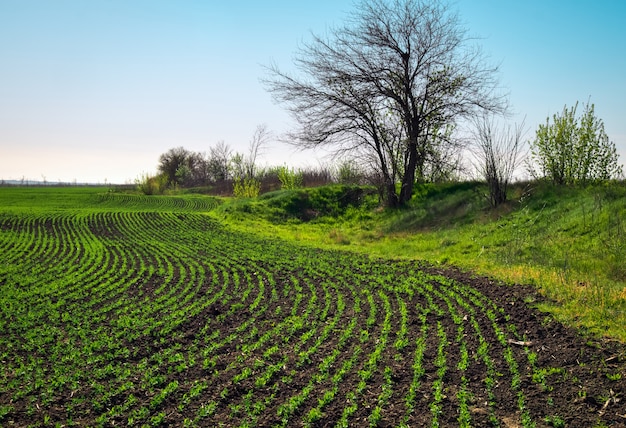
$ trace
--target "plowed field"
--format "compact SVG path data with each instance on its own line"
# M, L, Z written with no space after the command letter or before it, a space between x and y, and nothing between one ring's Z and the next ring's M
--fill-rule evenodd
M212 209L213 200L106 195L76 201L77 208L37 208L37 202L0 210L0 426L225 426L230 427L353 426L462 427L626 426L626 350L622 344L584 338L531 307L541 298L529 287L503 285L454 270L442 270L411 261L379 260L347 252L321 251L275 240L265 240L230 230L205 213Z

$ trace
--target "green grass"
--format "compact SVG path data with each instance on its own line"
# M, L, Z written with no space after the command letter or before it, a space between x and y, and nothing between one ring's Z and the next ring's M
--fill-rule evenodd
M324 248L341 248L386 258L409 258L426 260L434 264L454 265L509 282L533 284L555 303L541 303L541 309L552 312L558 319L571 325L626 342L626 235L626 186L625 182L579 187L556 187L541 183L519 183L512 189L510 201L496 209L490 208L484 196L487 189L481 183L435 184L417 186L416 194L408 207L397 210L373 209L373 194L363 197L364 204L360 208L354 204L311 219L281 213L290 210L275 201L306 200L309 205L316 203L315 193L285 191L250 201L227 203L216 210L216 215L233 226L259 235L272 236Z
M232 218L264 220L275 223L290 223L307 222L313 220L332 219L343 216L348 212L352 211L359 207L375 208L376 200L373 196L375 192L373 188L357 186L341 185L334 185L315 188L274 191L261 195L257 198L232 199L222 207L222 212Z

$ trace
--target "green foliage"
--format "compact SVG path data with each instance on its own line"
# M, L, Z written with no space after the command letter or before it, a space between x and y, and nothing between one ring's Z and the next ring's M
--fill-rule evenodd
M277 175L279 179L281 184L281 188L285 190L292 190L297 189L302 187L303 183L303 172L300 170L297 171L286 166L281 167L277 168Z
M620 373L607 373L606 376L609 379L613 381L618 381L622 379L622 374Z
M289 191L271 192L260 197L260 201L266 208L266 212L275 220L285 220L294 219L305 221L328 217L338 217L347 213L350 208L358 208L370 201L373 194L373 189L359 186L333 185ZM258 214L263 215L263 208L259 207Z
M559 416L555 415L551 415L553 416L546 416L544 419L546 423L550 426L557 428L562 428L566 427L566 423L565 423L564 419Z
M188 165L184 164L179 166L176 170L175 176L176 178L176 183L184 184L189 182L192 172L191 168Z
M145 195L162 195L167 188L167 183L168 177L164 174L160 174L155 176L151 176L147 174L143 174L135 180L136 185L138 190Z
M260 192L261 184L259 180L253 177L245 177L241 178L237 178L233 180L233 195L238 198L256 198Z
M224 204L220 207L220 211L230 214L237 213L236 218L246 218L252 221L260 219L265 219L274 223L293 222L308 222L314 220L320 221L325 220L332 222L334 218L350 214L359 215L366 215L369 210L376 205L377 201L373 189L368 187L332 185L315 188L307 188L292 190L282 190L265 193L254 200L243 199Z
M540 125L536 132L535 140L531 144L532 158L539 168L539 174L556 184L561 185L618 178L624 172L618 162L618 156L615 145L606 134L603 121L595 116L595 108L593 104L585 104L583 114L578 118L577 113L578 102L572 108L565 106L562 113L553 115L553 122L547 117L545 125Z

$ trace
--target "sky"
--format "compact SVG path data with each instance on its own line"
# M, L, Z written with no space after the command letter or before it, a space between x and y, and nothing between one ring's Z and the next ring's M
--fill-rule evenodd
M275 103L262 83L268 65L274 63L283 70L292 70L294 54L303 42L347 21L356 4L351 0L249 0L227 1L201 0L0 0L0 180L18 179L99 183L131 183L142 174L156 172L159 155L176 146L203 153L222 140L236 151L245 152L256 128L263 123L277 136L295 127L295 123L282 106ZM499 79L513 110L510 122L524 120L531 140L538 125L567 106L591 100L624 164L626 154L626 2L619 0L453 0L450 5L493 63L500 65ZM274 140L258 160L261 165L287 165L297 167L315 167L329 163L323 152L301 152Z

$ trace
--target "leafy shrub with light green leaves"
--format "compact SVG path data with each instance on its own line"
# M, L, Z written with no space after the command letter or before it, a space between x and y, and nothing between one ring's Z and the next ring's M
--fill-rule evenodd
M300 170L295 170L294 168L290 168L286 166L281 167L277 168L277 175L281 183L281 188L285 190L291 190L301 188L303 185L303 172Z
M166 174L160 174L153 176L145 173L135 180L136 185L138 190L145 195L163 194L167 187L167 183L168 179Z
M581 117L577 115L578 102L572 108L565 106L561 114L554 114L551 123L548 117L545 124L538 127L535 140L531 142L531 157L533 164L530 168L533 175L542 176L559 185L564 185L585 182L607 180L617 178L624 173L618 162L618 156L615 145L606 134L603 121L596 117L594 104L585 104ZM535 165L540 171L534 170Z
M236 178L233 183L233 193L235 197L240 198L254 198L258 196L260 192L261 182L257 179L253 177Z

